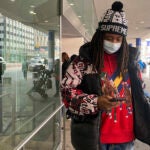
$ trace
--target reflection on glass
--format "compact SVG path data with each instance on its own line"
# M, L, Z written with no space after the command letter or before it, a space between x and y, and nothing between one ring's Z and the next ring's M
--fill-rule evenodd
M68 3L73 10L76 14L76 15L80 20L85 29L86 33L87 33L92 37L95 32L95 28L96 29L98 24L98 20L96 16L97 16L95 11L94 2L90 0L82 0L78 1L74 0L67 0Z
M58 113L52 120L48 122L46 126L35 135L24 147L25 150L31 149L35 150L39 149L40 150L51 150L56 149L57 145L59 144L61 139L60 138L60 120L59 122L60 118L58 117L60 117ZM50 132L47 132L48 131Z
M59 57L60 50L59 43L60 38L59 33L59 17L58 13L59 9L59 1L46 0L42 0L24 1L25 0L16 1L0 0L1 3L0 8L0 72L0 132L0 150L10 150L14 148L19 143L51 114L60 104L60 100L59 93L56 97L58 83L57 85L56 81L56 71L55 62ZM53 31L54 35L53 41L49 38L49 31ZM59 66L56 67L59 69Z

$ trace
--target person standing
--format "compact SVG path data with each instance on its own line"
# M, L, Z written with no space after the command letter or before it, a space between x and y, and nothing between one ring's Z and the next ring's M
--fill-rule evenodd
M142 88L141 85L135 85L130 75L137 70L137 64L134 65L134 57L132 53L132 48L128 46L126 38L128 29L126 16L123 10L123 3L118 1L117 1L112 4L112 8L107 10L99 23L98 27L91 41L86 43L80 47L79 56L71 62L61 82L61 90L63 101L67 109L67 117L71 117L71 140L72 144L76 150L133 150L134 146L134 139L133 110L132 101L136 96L131 91L135 88ZM138 75L134 78L138 79ZM136 76L139 73L135 73Z
M27 79L27 74L28 68L28 64L26 60L24 60L22 64L22 70L24 79L28 80Z
M3 58L4 57L0 57L0 83L2 83L2 74L3 76L5 69L6 71L6 63Z
M66 52L62 52L62 77L63 77L68 66L70 61L69 56Z
M2 79L3 71L3 64L4 63L0 62L0 83L2 83Z

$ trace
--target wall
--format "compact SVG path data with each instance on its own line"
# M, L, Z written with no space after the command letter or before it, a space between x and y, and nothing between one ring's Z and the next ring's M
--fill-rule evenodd
M70 56L73 54L78 54L79 49L82 44L84 43L84 39L82 38L63 38L62 41L62 52L67 52L69 55Z

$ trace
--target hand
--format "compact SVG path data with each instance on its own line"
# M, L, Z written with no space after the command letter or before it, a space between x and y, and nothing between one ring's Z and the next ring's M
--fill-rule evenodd
M102 95L104 96L99 96L98 99L98 103L97 101L98 107L98 109L106 111L110 111L111 109L116 107L120 105L120 102L111 102L111 100L113 97L106 95Z

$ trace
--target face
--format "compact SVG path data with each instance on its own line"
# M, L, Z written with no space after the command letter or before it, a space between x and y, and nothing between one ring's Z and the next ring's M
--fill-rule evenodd
M106 40L113 43L122 43L123 37L120 35L108 33L105 33L104 38L104 40Z
M69 59L69 56L65 53L63 54L62 55L62 62L63 62Z

